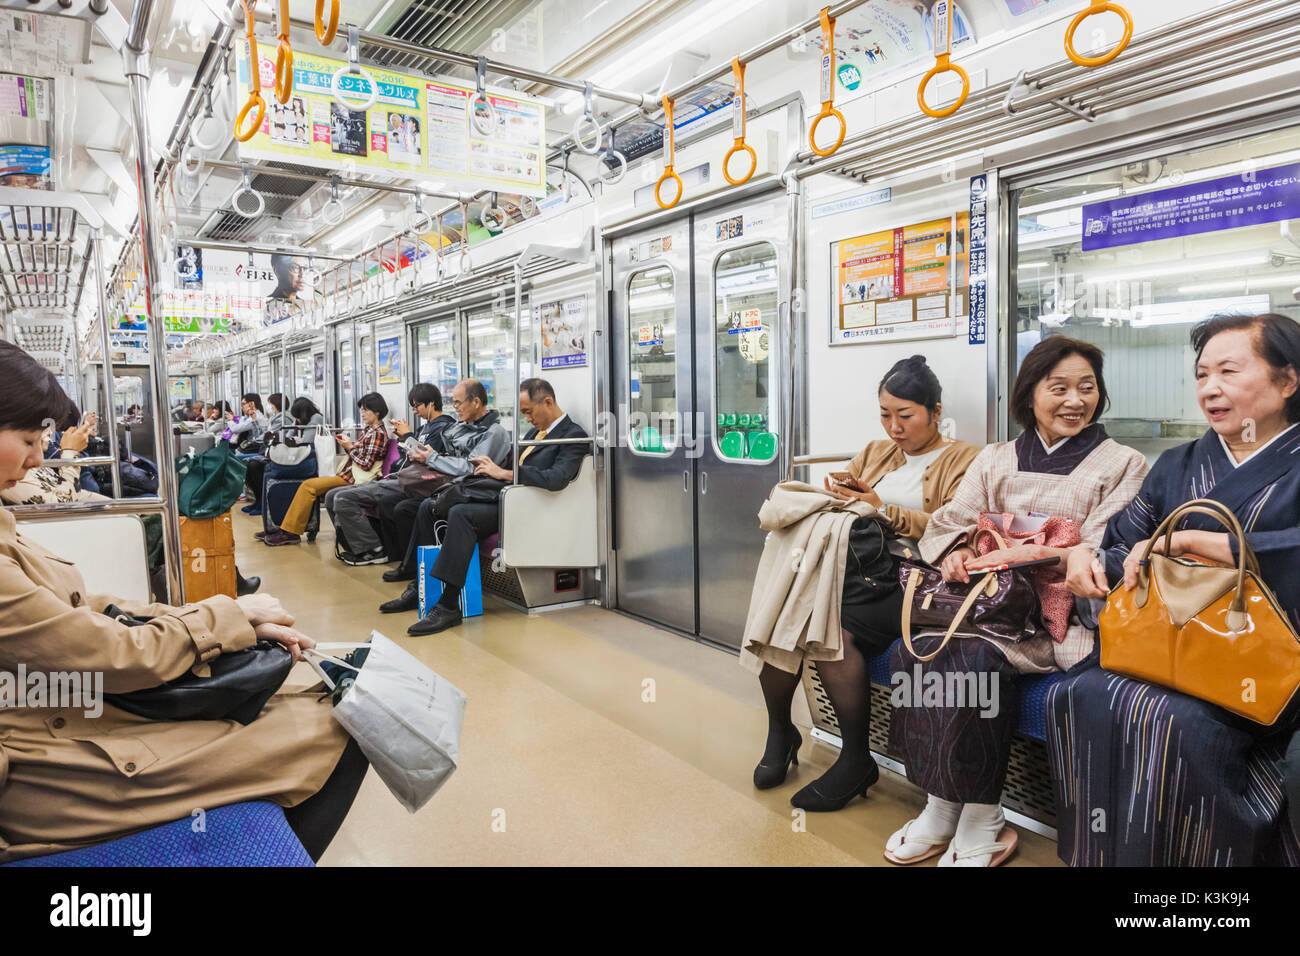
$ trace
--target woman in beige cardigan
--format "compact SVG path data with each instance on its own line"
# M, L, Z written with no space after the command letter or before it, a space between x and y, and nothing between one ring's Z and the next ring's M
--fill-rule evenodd
M271 698L258 718L246 726L230 720L154 721L127 713L105 702L41 700L0 707L0 862L99 843L226 804L265 798L287 807L286 817L313 859L319 857L347 813L367 767L364 757L331 715L331 704L314 693L280 693ZM216 656L250 647L260 638L280 642L297 657L315 641L293 629L293 618L272 598L263 595L232 599L222 595L184 606L146 605L88 594L77 568L19 534L12 513L0 508L0 673L5 675L102 674L102 692L112 694L155 687L191 671L202 676ZM69 403L54 377L11 343L0 341L0 489L12 489L42 462L43 430L48 420L62 421ZM147 626L128 627L101 612L110 603L133 615L153 618Z
M901 591L898 580L898 562L924 532L930 514L951 498L979 448L941 435L939 428L942 407L940 383L921 355L896 362L882 380L878 389L881 423L889 438L870 442L851 462L847 471L833 473L825 482L826 493L844 501L865 503L875 508L889 537L888 572L872 575L872 601L840 601L841 640L838 648L819 647L817 655L818 673L834 707L841 731L842 745L839 759L823 775L792 796L791 805L812 811L837 811L876 782L878 770L869 750L869 660L887 649L900 635ZM803 742L789 715L803 665L797 654L752 642L742 655L742 662L758 671L770 721L765 752L754 773L754 786L764 790L782 784ZM846 560L845 583L864 560L884 568L879 555L850 555Z

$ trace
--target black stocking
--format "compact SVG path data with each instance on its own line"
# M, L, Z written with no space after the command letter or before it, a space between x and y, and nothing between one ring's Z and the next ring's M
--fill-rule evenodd
M767 741L761 763L769 765L782 765L797 731L791 719L791 707L795 691L799 685L802 664L798 672L792 674L768 664L764 664L759 678L768 714L768 730Z
M368 760L354 739L349 741L329 778L319 791L298 805L284 809L286 820L314 862L318 861L346 817L369 766Z
M873 759L870 753L870 698L868 662L856 645L851 635L846 631L842 631L844 655L841 661L822 661L817 664L818 674L834 709L840 728L842 744L839 758L818 780L818 790L827 795L836 795L849 792L852 787L861 784Z

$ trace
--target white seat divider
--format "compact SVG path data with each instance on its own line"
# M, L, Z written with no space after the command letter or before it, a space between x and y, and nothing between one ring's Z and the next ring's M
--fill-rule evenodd
M24 537L37 543L59 557L74 563L82 576L88 594L107 594L121 599L149 603L151 599L146 540L142 521L135 515L107 514L17 522L17 530Z
M599 566L597 524L597 482L593 457L589 454L583 458L578 474L570 484L558 492L522 485L513 485L504 489L501 496L501 558L507 568L586 568Z

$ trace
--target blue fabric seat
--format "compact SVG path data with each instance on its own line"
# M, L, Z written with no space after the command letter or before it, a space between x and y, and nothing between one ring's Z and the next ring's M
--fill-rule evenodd
M198 818L186 818L109 842L75 850L17 861L7 866L75 867L174 866L209 867L309 867L315 865L288 824L281 807L259 800L207 810L198 833Z
M1019 680L1020 708L1015 732L1024 736L1039 740L1046 740L1046 696L1049 688L1065 677L1063 672L1041 675L1025 675ZM889 651L878 655L869 662L871 683L887 688L891 686L889 662L893 647ZM894 646L902 644L901 637Z

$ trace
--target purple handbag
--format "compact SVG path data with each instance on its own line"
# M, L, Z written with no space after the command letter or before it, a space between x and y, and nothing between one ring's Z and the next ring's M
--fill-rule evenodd
M905 561L900 564L900 583L904 589L901 632L909 652L919 661L928 661L937 656L958 631L1010 642L1028 640L1047 632L1041 623L1040 606L1032 570L1016 569L989 572L968 584L945 582L939 569L918 561ZM912 646L911 637L914 626L918 630L944 630L944 640L932 654L921 656ZM993 535L1001 549L1008 545L996 532L980 528L972 539L972 547L977 547L981 535Z

